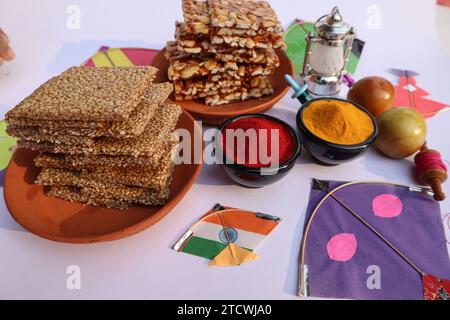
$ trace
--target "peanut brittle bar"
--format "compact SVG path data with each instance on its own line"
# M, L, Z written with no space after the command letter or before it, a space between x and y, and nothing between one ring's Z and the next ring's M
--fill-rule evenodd
M210 46L210 52L195 54L191 54L186 52L173 41L168 41L166 49L166 58L170 61L188 59L192 58L199 59L208 60L212 58L217 61L242 63L251 64L262 64L266 65L270 68L277 68L279 65L279 59L273 48L265 49L252 49L252 50L240 48L220 47Z
M273 94L273 87L261 88L253 88L249 89L243 87L236 91L231 93L214 95L205 97L205 104L212 106L217 106L237 102L243 101L255 98L262 98L263 96L267 96Z
M242 87L245 88L257 88L264 89L271 86L270 80L265 76L258 76L240 80L232 78L226 75L215 75L209 78L205 79L175 80L174 83L175 92L176 96L181 95L185 97L191 96L194 98L209 96L213 94L227 94L233 92Z
M201 98L205 98L205 103L212 106L221 105L233 102L244 101L253 98L259 98L273 93L273 89L271 85L270 81L267 77L261 76L259 77L252 78L239 85L234 87L224 88L214 86L211 88L203 88L201 82L197 82L194 84L185 85L185 87L181 87L180 91L175 93L176 100L192 100ZM181 81L179 86L184 85L186 81ZM177 88L177 84L175 84L175 88Z
M276 27L271 29L259 28L261 29L241 28L215 27L211 23L210 12L208 4L206 1L192 0L183 0L182 5L184 24L181 29L183 34L182 39L202 38L207 39L211 38L211 35L228 36L234 35L243 37L244 36L251 37L269 32L274 33L282 33L284 28Z
M264 1L242 0L207 0L211 22L211 25L222 28L234 28L243 29L262 30L279 33L283 32L283 28L277 16L277 15L268 2Z
M237 80L249 77L253 77L262 75L269 76L273 74L274 69L260 64L239 64L235 62L219 62L213 59L204 60L196 59L176 60L171 62L168 71L168 76L171 81L180 80L184 80L201 77L220 75L224 75L229 76Z
M212 52L217 51L222 47L253 49L275 49L279 48L284 49L286 48L286 43L282 35L275 33L266 33L253 36L242 36L233 34L227 35L223 30L219 33L215 31L211 32L210 38L192 36L183 32L185 28L184 24L177 22L175 36L179 50L193 54L198 54L204 52Z

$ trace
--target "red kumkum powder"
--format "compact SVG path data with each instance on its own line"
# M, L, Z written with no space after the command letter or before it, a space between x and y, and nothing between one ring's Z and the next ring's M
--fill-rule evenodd
M272 132L277 132L273 130L278 130L279 142L278 144L279 148L279 158L278 165L288 161L295 151L295 144L290 132L286 127L279 123L270 119L255 117L237 119L222 130L222 147L226 156L234 161L234 163L242 164L249 167L258 168L270 167L275 161L271 159L272 141ZM227 142L227 130L231 130L237 130L241 129L245 132L252 129L256 131L257 146L253 146L252 150L257 152L256 163L252 163L255 157L250 157L250 152L251 148L250 144L251 140L247 134L245 137L245 163L240 163L243 161L238 157L239 151L239 141L237 136L234 136L234 146L231 143ZM263 151L262 155L271 160L266 165L267 159L261 161L259 149L260 143L266 143L266 148L267 152ZM268 134L263 134L261 130L266 130ZM261 137L267 137L266 141L262 141ZM230 156L230 154L234 147L234 154Z

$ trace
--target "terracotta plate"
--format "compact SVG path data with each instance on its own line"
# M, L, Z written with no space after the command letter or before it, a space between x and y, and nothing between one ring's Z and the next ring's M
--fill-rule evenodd
M29 231L41 237L60 242L77 243L88 243L114 240L126 237L139 232L153 225L170 212L189 190L201 169L202 164L182 164L175 167L174 180L172 184L170 200L164 207L156 207L134 206L125 211L84 205L80 203L74 203L45 196L43 187L32 183L39 173L39 168L35 167L33 162L36 152L26 149L18 149L14 154L5 176L4 195L6 204L13 218L22 226ZM199 146L196 152L202 152L202 135L199 127L188 113L183 111L176 128L186 128L191 134L191 143ZM193 150L191 157L194 158ZM201 159L200 153L197 158Z
M239 115L249 113L263 113L271 108L281 99L282 99L289 89L289 87L283 78L286 73L294 76L294 68L291 62L282 49L276 51L280 59L280 66L275 72L271 79L274 90L274 94L265 98L257 99L252 99L247 101L220 106L208 106L199 100L189 101L175 101L180 105L191 113L195 118L204 122L204 124L217 126L224 122L228 118ZM164 82L168 81L167 72L169 65L168 61L164 56L166 50L164 49L154 58L152 65L160 69L156 82ZM175 102L173 94L170 99Z

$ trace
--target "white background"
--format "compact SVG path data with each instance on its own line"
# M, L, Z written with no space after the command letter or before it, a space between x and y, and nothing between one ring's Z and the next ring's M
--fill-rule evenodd
M284 299L295 298L298 254L311 177L339 180L385 180L408 184L414 183L411 159L395 161L385 158L373 150L359 160L342 166L329 168L317 166L305 152L288 177L276 184L260 190L249 190L233 185L217 166L205 166L197 182L181 203L170 214L154 227L132 237L110 243L83 245L60 244L41 239L24 230L11 219L2 199L0 202L0 298L62 298L66 299L93 298L206 299L210 298L257 299ZM17 57L13 62L0 67L0 117L48 78L73 65L80 65L102 45L160 48L173 37L175 20L181 18L181 3L174 0L156 1L142 0L112 1L0 0L0 25L9 35ZM367 42L357 76L380 75L398 81L386 72L391 67L415 70L420 73L418 84L432 93L432 98L444 102L450 102L449 80L450 58L444 53L436 28L436 5L434 0L287 1L271 0L285 26L295 18L313 20L330 11L334 5L338 5L346 20L357 27L360 37ZM236 268L207 268L207 261L197 257L172 251L170 247L181 233L216 202L245 209L260 211L283 217L284 221L256 252L262 256L261 260ZM450 159L449 128L450 112L444 112L429 121L429 145L441 151L446 159ZM293 124L298 104L287 96L269 112ZM68 290L66 286L66 267L77 264L81 269L81 290ZM70 30L66 27L67 7L74 4L81 8L81 30ZM381 11L381 29L367 28L368 8L375 4ZM443 213L450 212L449 201L443 203ZM450 183L444 187L450 195Z

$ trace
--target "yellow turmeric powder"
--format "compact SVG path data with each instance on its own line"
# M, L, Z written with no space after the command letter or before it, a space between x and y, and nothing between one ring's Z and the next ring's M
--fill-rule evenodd
M344 101L329 99L313 101L303 112L302 118L304 123L308 130L318 137L331 143L346 145L360 144L368 140L374 131L374 125L371 118L363 111L352 104Z

